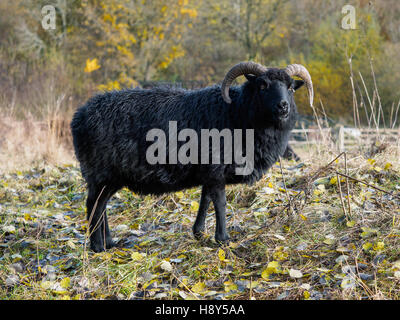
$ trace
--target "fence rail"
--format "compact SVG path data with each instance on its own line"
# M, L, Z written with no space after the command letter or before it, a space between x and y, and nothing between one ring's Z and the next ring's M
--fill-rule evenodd
M328 128L296 129L292 131L292 135L289 144L295 146L310 145L324 143L336 144L336 145L341 152L355 147L360 147L370 145L377 141L382 142L388 142L396 144L400 144L400 128L396 129L382 129L360 128L351 128L342 126L338 128Z
M296 129L292 130L289 144L293 146L308 146L325 144L326 145L336 146L341 152L355 147L369 146L377 141L382 142L386 142L400 146L400 127L396 129L382 129L360 128L353 128L341 126L342 127L330 128L310 128ZM69 121L62 119L52 119L48 121L35 122L35 124L39 126L44 130L50 130L59 136L70 136L70 132Z
M339 149L344 151L345 150L357 146L370 145L377 141L382 142L388 142L398 144L400 141L400 129L382 129L360 128L361 129L354 128L350 128L340 127L339 134Z

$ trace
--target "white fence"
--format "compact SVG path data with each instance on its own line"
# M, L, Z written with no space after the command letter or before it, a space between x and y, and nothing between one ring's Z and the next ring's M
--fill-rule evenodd
M291 138L288 143L293 146L305 147L315 145L326 145L332 147L337 147L341 152L356 147L370 146L376 141L389 143L400 146L400 128L394 129L352 128L341 126L342 127L328 128L320 128L296 129L292 130ZM35 123L45 130L51 130L59 136L70 136L69 122L63 119L51 119L53 120L39 122Z
M382 142L386 142L400 146L400 128L396 129L349 128L341 126L337 128L305 129L298 129L292 130L292 136L288 144L295 146L309 146L319 144L327 144L336 145L339 150L342 151L357 147L369 146L377 141Z

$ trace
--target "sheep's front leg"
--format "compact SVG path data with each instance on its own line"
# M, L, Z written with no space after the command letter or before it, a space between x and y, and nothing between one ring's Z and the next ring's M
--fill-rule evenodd
M222 186L215 186L211 188L209 193L214 205L216 216L216 225L215 240L220 243L226 242L230 239L226 230L226 217L225 219L226 202L225 185Z

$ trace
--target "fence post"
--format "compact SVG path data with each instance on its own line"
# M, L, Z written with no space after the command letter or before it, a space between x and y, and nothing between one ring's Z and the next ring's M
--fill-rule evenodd
M345 147L344 142L344 127L342 126L340 126L339 133L339 151L342 152L343 152Z

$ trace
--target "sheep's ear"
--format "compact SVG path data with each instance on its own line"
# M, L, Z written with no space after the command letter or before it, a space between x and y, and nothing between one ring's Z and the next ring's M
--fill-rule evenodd
M302 87L305 83L303 80L296 80L294 81L294 85L293 87L295 91Z
M258 79L257 77L257 82L259 89L264 90L268 88L269 86L269 84L266 79L265 79L261 77L259 77Z
M255 75L251 74L246 74L244 75L249 82L254 83L257 77Z

